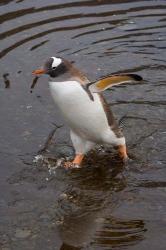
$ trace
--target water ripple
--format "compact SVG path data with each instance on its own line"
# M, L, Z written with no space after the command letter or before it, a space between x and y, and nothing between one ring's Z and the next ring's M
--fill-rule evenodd
M145 27L142 26L142 20L139 28L139 19L151 18L151 14L158 19L158 22L165 22L165 19L159 18L164 15L163 10L166 6L163 4L150 4L141 6L142 2L140 1L136 1L138 5L133 7L132 3L129 9L129 5L130 1L124 1L117 7L113 1L110 5L110 1L76 1L74 2L62 3L40 7L38 6L15 10L5 13L0 16L0 23L2 24L13 20L13 27L17 20L29 15L31 20L34 14L41 13L35 22L24 23L21 25L5 31L0 34L0 39L3 40L10 39L11 36L16 36L16 34L30 30L29 35L25 38L20 40L20 38L16 37L15 43L3 48L0 54L1 59L3 57L11 51L24 44L30 41L35 41L36 39L44 37L51 33L62 32L67 34L71 31L77 30L76 34L71 33L71 39L80 41L84 35L88 39L91 37L88 44L93 47L99 44L105 44L109 42L113 43L126 40L131 42L131 40L147 36L153 38L148 41L154 42L154 36L159 35L166 26L165 24L154 25L154 22L147 22ZM33 29L39 28L39 27L43 26L43 30L33 35ZM87 46L80 47L71 54L86 50ZM47 12L53 13L54 16L46 19L44 17ZM84 12L84 8L86 8L89 7L91 11L90 13ZM138 20L135 22L126 21L130 18ZM87 51L86 55L94 54L94 51ZM68 21L68 26L61 25L64 21ZM61 13L65 13L71 9L70 14L65 15ZM54 27L55 23L59 23L59 27ZM96 6L95 13L93 10L92 6ZM58 10L63 11L57 15L56 13ZM121 29L122 32L117 33L117 29ZM110 31L110 37L108 37L104 34L109 34ZM158 10L157 14L152 12ZM99 28L95 29L93 27L99 26ZM45 44L42 40L41 46ZM151 53L146 50L146 54ZM72 24L74 20L76 24ZM32 49L35 45L31 45ZM113 10L110 9L112 5ZM95 21L92 21L93 17ZM47 25L45 29L45 25Z

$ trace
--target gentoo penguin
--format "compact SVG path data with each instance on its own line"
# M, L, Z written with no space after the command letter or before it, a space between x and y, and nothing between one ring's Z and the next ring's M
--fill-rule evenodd
M116 146L120 156L125 162L128 158L126 148L125 138L114 117L109 107L101 93L103 91L113 86L126 83L141 81L142 77L135 74L120 74L110 75L91 83L86 76L76 68L68 61L62 58L51 57L44 64L43 68L32 71L36 75L47 74L50 76L49 81L49 86L51 94L55 102L61 111L70 128L70 135L75 151L75 157L73 161L64 163L66 168L72 168L80 166L85 154L97 144Z

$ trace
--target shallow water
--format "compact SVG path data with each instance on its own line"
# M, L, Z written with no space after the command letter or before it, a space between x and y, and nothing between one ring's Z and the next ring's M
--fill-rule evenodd
M115 1L101 0L59 0L55 1L5 0L0 2L1 13L0 18L1 27L0 31L1 49L0 115L1 119L0 148L1 163L0 176L0 248L4 250L55 249L62 250L77 249L101 249L165 250L166 242L165 238L166 230L166 188L165 151L166 141L165 76L166 48L165 44L166 36L166 2L162 0L154 1L150 0L140 1L119 0ZM125 116L125 124L124 131L127 141L130 157L134 160L124 167L112 149L98 149L87 156L82 169L67 171L57 165L57 159L68 156L72 157L73 151L69 137L69 132L58 110L55 106L50 96L46 77L40 78L32 92L30 88L33 80L31 72L43 64L46 58L56 55L61 56L72 61L93 80L113 72L133 72L141 75L145 80L142 84L117 87L104 93L118 120Z

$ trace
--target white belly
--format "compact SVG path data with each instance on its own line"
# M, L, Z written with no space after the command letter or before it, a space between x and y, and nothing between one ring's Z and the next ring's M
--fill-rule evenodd
M90 100L88 95L78 82L74 81L67 82L50 82L49 84L51 93L55 102L59 107L65 119L72 130L85 139L97 142L103 142L103 138L109 133L111 132L115 140L115 135L110 129L105 112L101 103L100 98L98 94L93 94L94 101Z

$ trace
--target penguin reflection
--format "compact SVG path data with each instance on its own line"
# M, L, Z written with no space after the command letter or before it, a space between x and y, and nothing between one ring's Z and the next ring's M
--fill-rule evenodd
M72 171L69 177L68 185L64 194L60 196L58 204L57 213L57 221L59 221L58 226L59 232L64 243L61 249L75 249L81 249L78 247L82 247L86 244L90 243L94 237L96 232L100 230L104 221L105 213L106 208L109 207L109 212L111 213L113 209L117 205L118 201L118 197L117 193L122 190L123 190L126 184L124 178L121 173L123 167L123 163L119 161L112 157L110 151L106 158L104 154L103 156L98 156L96 152L92 152L90 156L85 161L86 166L79 170ZM111 167L109 166L111 161ZM72 246L73 248L68 247ZM91 166L93 163L93 167Z
M79 250L86 246L93 244L101 249L105 246L111 248L115 246L120 246L124 244L133 245L144 238L144 232L146 231L144 227L144 222L140 220L122 220L110 217L111 215L118 205L121 196L126 185L125 177L122 175L123 163L119 162L109 151L107 156L93 152L85 161L86 166L78 170L71 170L68 180L66 190L62 196L61 194L58 203L57 213L58 229L63 244L59 250Z

